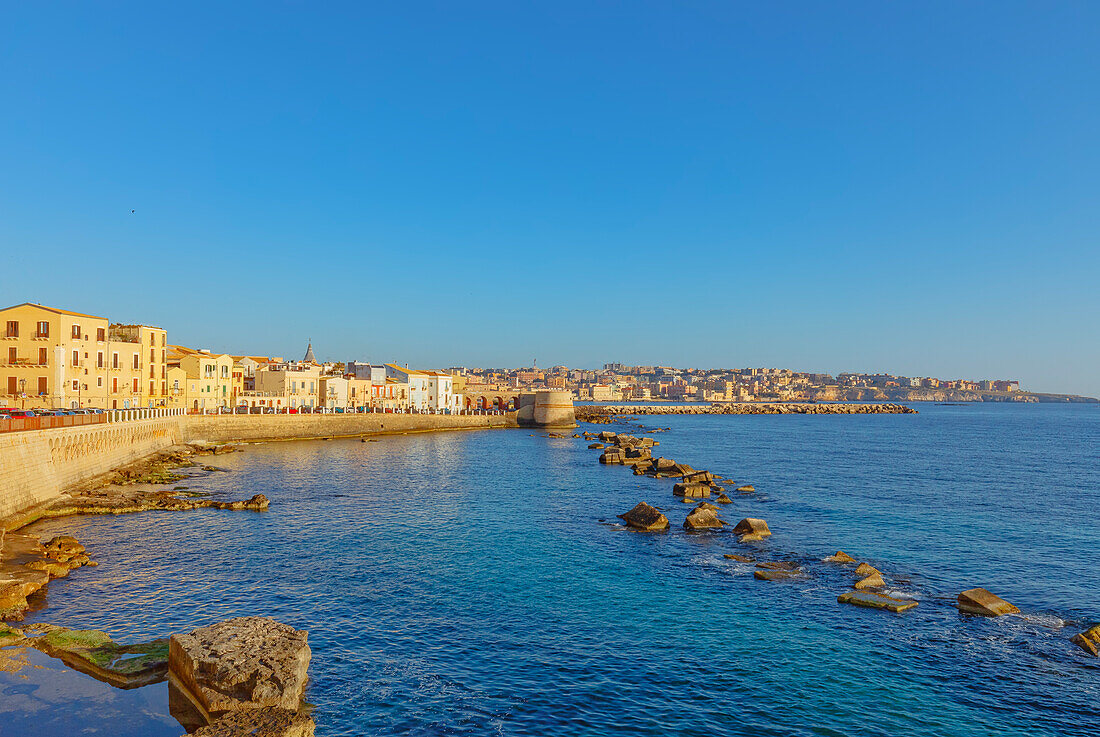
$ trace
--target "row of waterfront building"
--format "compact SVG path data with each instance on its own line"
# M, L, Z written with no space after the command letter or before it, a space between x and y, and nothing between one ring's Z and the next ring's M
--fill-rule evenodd
M260 411L316 408L453 413L465 408L461 391L462 379L448 372L416 370L394 364L347 363L318 363L309 345L302 360L286 360L281 357L222 354L168 343L167 330L149 325L113 323L104 317L28 303L0 310L0 406L33 409L91 408L114 409L181 407L190 412L214 412L243 407Z

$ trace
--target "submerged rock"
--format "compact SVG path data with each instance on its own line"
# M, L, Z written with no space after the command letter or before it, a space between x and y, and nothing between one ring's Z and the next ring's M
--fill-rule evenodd
M1095 625L1087 630L1072 637L1071 641L1095 657L1100 655L1100 625Z
M732 499L724 493L720 493L717 497L715 501L720 504L732 504Z
M736 491L742 493L750 493L755 491L754 486L752 485L741 485L743 486L737 487Z
M658 510L644 502L640 502L628 512L618 515L629 527L645 531L660 531L668 529L670 525L666 516Z
M978 615L995 617L1020 612L1018 608L983 588L975 588L960 593L958 597L958 608L961 612Z
M858 606L888 610L894 612L901 612L917 606L918 601L897 598L874 592L866 591L850 591L842 594L837 598L837 602Z
M277 707L297 711L301 704L311 654L308 642L308 633L266 617L239 617L197 629L187 634L175 634L170 637L169 658L171 676L207 714L216 715L237 710L264 707Z
M800 567L798 563L793 561L765 561L757 563L757 568L768 570L795 571L799 570Z
M806 576L800 571L778 570L755 570L754 576L757 580L772 581L782 581L802 579Z
M48 626L44 635L30 641L35 647L45 653L61 660L74 669L120 688L126 689L144 686L165 680L168 669L168 640L164 638L145 643L130 645L118 645L104 632L96 630L73 630L66 628Z
M734 527L733 532L739 536L739 541L744 542L759 541L771 535L771 533L765 520L756 518L744 518Z
M722 556L726 559L732 560L740 562L754 562L755 559L750 556L741 555L737 554L725 554Z

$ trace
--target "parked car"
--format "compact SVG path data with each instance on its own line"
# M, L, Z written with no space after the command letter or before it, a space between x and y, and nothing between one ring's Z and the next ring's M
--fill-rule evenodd
M19 418L32 418L37 416L34 410L30 410L13 409L8 412L12 419Z

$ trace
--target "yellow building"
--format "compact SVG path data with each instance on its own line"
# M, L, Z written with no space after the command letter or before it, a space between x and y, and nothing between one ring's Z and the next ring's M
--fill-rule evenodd
M28 303L0 309L0 377L0 404L23 408L46 408L107 407L107 386L104 359L107 343L108 318Z
M190 412L215 412L224 407L233 407L234 397L233 357L227 354L214 354L208 351L191 349L180 346L169 346L166 373L167 388L173 406L181 406Z

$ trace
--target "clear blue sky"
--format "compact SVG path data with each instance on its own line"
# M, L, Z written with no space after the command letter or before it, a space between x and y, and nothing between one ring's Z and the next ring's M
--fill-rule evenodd
M0 30L0 302L36 301L166 327L171 341L223 351L295 355L311 336L319 358L397 360L423 366L629 363L879 371L916 375L1019 378L1026 389L1100 394L1100 4L1092 2L875 2L862 3L669 2L436 3L3 3Z

